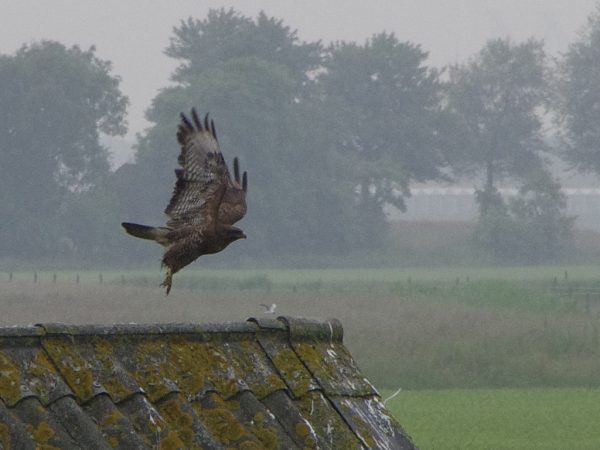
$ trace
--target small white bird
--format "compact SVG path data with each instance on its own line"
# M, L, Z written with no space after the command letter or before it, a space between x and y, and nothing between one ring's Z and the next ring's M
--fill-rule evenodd
M266 304L259 304L265 308L264 314L275 314L275 312L277 305L274 303L270 305L270 306Z

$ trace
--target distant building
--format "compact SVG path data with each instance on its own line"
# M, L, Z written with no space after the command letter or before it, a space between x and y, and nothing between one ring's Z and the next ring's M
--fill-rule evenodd
M477 217L477 206L475 200L475 189L466 187L419 187L411 189L411 196L406 201L407 211L403 213L392 206L387 209L388 217L393 221L401 220L406 221L448 221L452 222L461 221L474 221ZM563 188L567 201L567 215L576 216L575 226L580 229L600 230L600 188ZM518 195L518 188L500 188L499 191L505 199Z

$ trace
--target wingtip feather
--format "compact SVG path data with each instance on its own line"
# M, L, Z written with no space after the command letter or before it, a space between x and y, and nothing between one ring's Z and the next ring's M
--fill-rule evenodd
M214 138L214 139L218 141L216 130L214 123L215 122L211 119L210 123L211 127L212 134Z
M236 183L239 183L240 181L239 162L237 157L235 157L233 161L234 173L234 179Z
M190 130L193 130L194 128L192 124L183 112L182 113L181 111L180 116L182 123L183 124L179 126L182 127L184 124L186 128Z
M209 113L207 112L204 119L204 126L206 130L209 130Z
M193 121L199 131L203 131L202 123L201 122L199 118L195 109L196 108L192 108L191 112Z

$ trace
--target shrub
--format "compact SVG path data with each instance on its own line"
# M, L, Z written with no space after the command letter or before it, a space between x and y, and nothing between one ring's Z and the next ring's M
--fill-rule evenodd
M489 192L478 192L477 200L480 206L480 216L474 235L476 244L491 252L498 260L523 263L537 263L554 261L567 249L573 245L573 226L575 217L565 216L566 198L560 189L560 185L545 172L540 171L531 175L519 190L518 197L510 200L507 204L497 191ZM481 207L485 204L486 208Z

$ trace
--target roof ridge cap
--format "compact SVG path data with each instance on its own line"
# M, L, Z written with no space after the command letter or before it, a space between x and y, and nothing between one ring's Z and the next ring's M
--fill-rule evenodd
M135 323L93 324L40 323L31 328L38 332L29 334L39 336L66 335L70 336L77 335L105 336L108 335L159 335L182 334L253 333L256 331L256 327L246 322L223 322L219 323L147 323L143 324ZM0 336L14 336L10 327L0 327Z
M10 326L0 326L0 337L36 337L45 334L45 331L43 327L37 324L36 325L30 324L29 325L17 326L18 325Z
M276 319L250 317L244 322L196 323L149 323L81 324L55 323L40 323L33 325L0 327L0 337L33 337L65 335L70 336L82 335L95 336L120 335L157 335L188 334L255 333L260 330L287 331L291 341L308 341L343 342L343 328L341 322L334 318L327 319L285 316L280 316Z
M311 318L284 316L280 316L276 319L286 324L291 342L304 341L323 341L331 343L335 342L339 343L343 343L343 328L341 323L338 319L332 318L327 319Z

